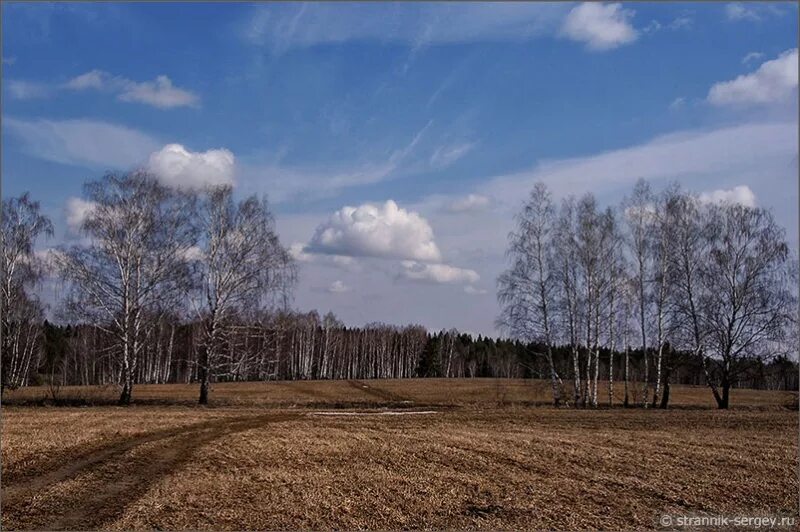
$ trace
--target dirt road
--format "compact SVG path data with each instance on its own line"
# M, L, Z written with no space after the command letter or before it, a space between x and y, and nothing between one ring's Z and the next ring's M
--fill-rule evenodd
M232 434L298 418L302 414L282 413L271 413L213 420L179 428L155 431L104 447L87 456L79 457L45 474L5 483L2 493L2 524L5 529L69 530L98 529L115 520L130 506L134 505L152 484L172 472L191 459L195 450L218 439Z

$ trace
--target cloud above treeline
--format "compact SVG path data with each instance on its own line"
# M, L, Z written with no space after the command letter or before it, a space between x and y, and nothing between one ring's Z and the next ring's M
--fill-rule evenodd
M792 160L796 161L798 136L796 123L786 122L773 123L746 123L705 130L688 130L660 136L640 144L587 156L547 161L542 161L531 169L493 178L476 188L478 193L493 197L510 205L517 205L528 193L533 182L541 181L550 186L556 196L562 197L581 190L608 191L631 186L640 178L656 182L674 180L705 183L734 179L740 180L753 175L785 174Z
M4 119L3 126L8 134L21 143L24 150L31 155L41 159L64 164L125 171L143 167L166 185L182 189L197 188L207 185L234 184L235 158L232 152L224 148L195 152L179 144L162 145L153 137L140 131L109 123L89 120L23 120L10 117Z
M346 256L389 258L437 262L441 260L441 253L434 240L433 230L427 221L417 213L401 208L391 199L382 204L364 204L357 207L346 206L332 214L329 219L318 226L307 248L310 252Z
M192 152L179 144L168 144L161 149L151 154L147 164L147 169L163 183L169 186L181 189L197 189L205 186L226 185L234 185L234 175L235 159L233 153L226 149L214 149L203 152Z
M414 281L428 282L446 284L455 284L474 283L479 281L480 277L474 270L456 267L445 264L432 264L406 260L401 263L403 269L399 275L403 278Z
M76 232L80 229L84 221L89 216L90 216L96 207L94 202L85 200L81 198L72 197L67 200L65 207L65 216L68 227L71 231Z
M798 85L798 50L794 48L781 53L777 58L764 62L753 72L741 75L732 80L719 82L710 88L707 99L710 103L717 106L738 105L758 105L780 103L796 99L796 93Z
M731 203L740 204L747 207L755 207L757 203L756 196L749 186L745 185L741 185L728 189L719 189L711 191L702 192L698 195L698 199L704 203L720 204Z

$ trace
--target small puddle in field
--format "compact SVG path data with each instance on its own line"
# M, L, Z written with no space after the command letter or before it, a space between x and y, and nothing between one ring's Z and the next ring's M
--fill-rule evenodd
M370 412L351 412L329 411L320 411L318 412L312 412L307 415L326 416L392 416L415 415L429 415L439 413L436 411L392 411Z

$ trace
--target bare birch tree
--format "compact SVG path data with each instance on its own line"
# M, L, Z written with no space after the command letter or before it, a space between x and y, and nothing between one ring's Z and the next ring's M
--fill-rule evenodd
M517 229L509 234L509 247L507 255L511 262L510 268L501 274L498 280L498 300L503 308L498 324L505 328L516 338L528 341L542 341L545 347L544 355L549 367L554 406L559 406L561 402L561 380L556 369L552 347L552 302L554 286L553 257L551 246L555 212L550 193L544 183L537 183L531 192L528 200L516 218Z
M649 184L643 180L639 180L635 186L632 196L624 201L624 211L628 229L628 245L633 258L637 295L638 313L644 366L643 375L643 406L647 407L647 400L649 385L649 357L648 353L646 320L648 301L646 286L650 273L650 244L653 197Z
M796 314L796 287L792 282L790 254L783 230L776 224L771 213L765 209L748 207L731 203L713 208L709 221L710 227L711 247L702 266L700 277L705 286L701 298L701 318L705 330L705 346L712 356L713 369L708 372L708 382L720 409L727 409L730 403L730 389L752 358L770 356L771 343L786 341L786 325L792 322Z
M198 268L200 292L196 308L204 324L204 337L198 361L198 379L200 383L199 404L208 404L210 380L224 363L223 341L231 325L230 320L236 313L256 309L278 297L281 303L286 302L295 277L294 262L280 243L274 227L274 222L266 201L253 196L238 202L234 201L232 188L228 186L209 188L203 194L199 208L200 247L193 251Z
M88 245L75 245L63 249L55 256L58 267L64 280L69 283L69 293L65 301L65 308L72 316L88 321L115 338L115 352L121 368L120 378L122 387L119 403L125 405L130 403L139 357L145 347L145 341L158 322L157 316L180 305L188 285L188 272L185 256L196 240L190 222L192 211L190 199L161 185L152 177L140 171L124 175L109 174L100 180L87 183L85 189L92 207L81 224L81 232L88 240Z
M555 253L558 266L555 272L560 286L559 295L559 304L562 326L566 329L570 348L573 371L573 403L576 407L581 400L582 391L581 380L580 359L578 281L578 268L576 234L576 208L574 198L570 197L563 200L559 211L555 233Z
M680 193L676 185L672 185L659 195L654 204L652 224L651 255L653 259L653 297L656 326L656 352L654 386L652 407L658 406L662 383L662 367L666 337L667 321L670 315L667 308L673 291L671 269L672 263L670 259L674 247L672 235Z
M2 375L0 379L0 391L25 385L39 345L40 328L42 319L42 307L30 289L43 278L44 268L43 261L34 254L34 245L39 236L50 236L53 232L52 224L48 218L40 213L39 203L31 200L27 193L19 197L5 199L2 203L2 223L0 227L0 245L2 249L2 272L2 301L0 311L2 317L0 333L0 349L2 353Z

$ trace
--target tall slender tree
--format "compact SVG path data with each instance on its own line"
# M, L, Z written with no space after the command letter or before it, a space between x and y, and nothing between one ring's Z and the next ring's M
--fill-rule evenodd
M552 293L554 289L553 256L551 246L555 212L550 193L544 183L537 183L516 219L517 229L509 234L509 246L507 255L511 263L510 268L500 275L498 282L498 299L503 308L498 324L506 329L516 338L528 341L542 341L545 350L544 355L548 364L554 405L559 406L561 402L561 380L556 368L553 355L552 318Z
M634 264L634 276L636 287L639 324L641 339L641 348L643 355L643 405L647 407L649 384L649 355L648 351L646 318L648 310L647 283L650 275L651 264L650 249L651 232L654 206L653 197L650 186L646 181L640 179L636 184L632 196L623 202L624 212L628 228L627 240Z

